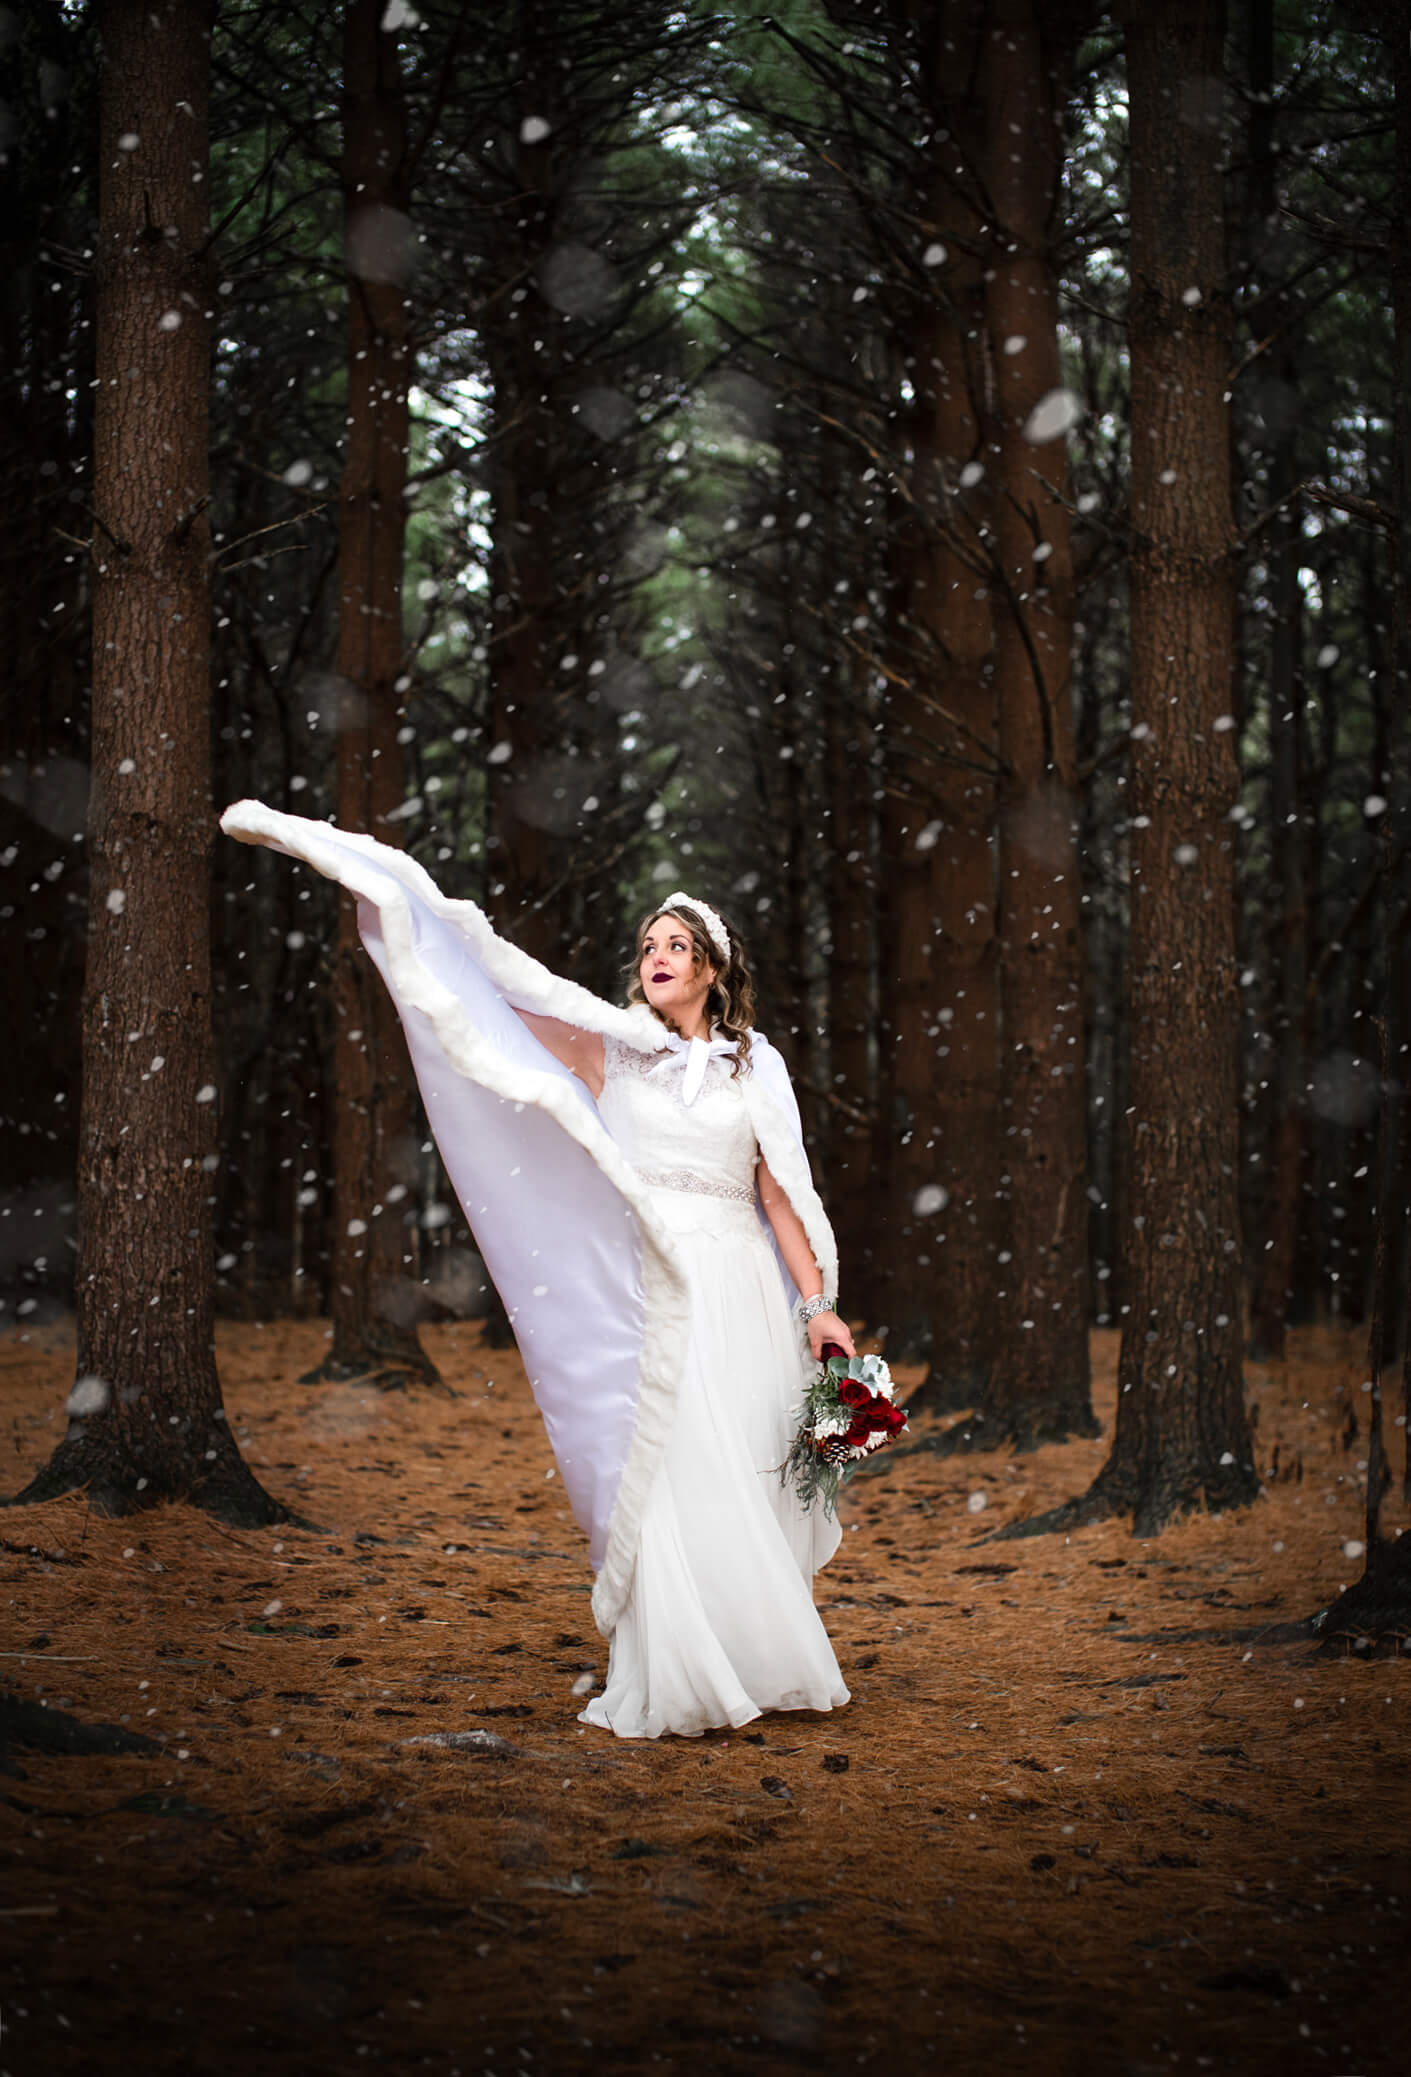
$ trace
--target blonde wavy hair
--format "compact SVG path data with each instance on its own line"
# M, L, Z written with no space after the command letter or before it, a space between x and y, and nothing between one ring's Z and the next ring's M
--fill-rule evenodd
M694 971L698 972L708 964L716 969L716 978L707 995L705 1011L709 1025L738 1046L731 1076L747 1068L756 1001L754 980L742 950L740 935L732 918L722 915L721 920L730 937L732 950L728 957L714 942L704 919L692 905L680 902L672 907L650 911L638 926L633 963L628 970L628 1001L635 1004L647 1002L640 978L641 959L647 933L662 916L671 916L684 926L692 939Z

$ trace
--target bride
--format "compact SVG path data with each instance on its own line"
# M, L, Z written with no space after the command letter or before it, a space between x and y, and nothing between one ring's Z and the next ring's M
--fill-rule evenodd
M511 1319L574 1513L590 1537L595 1621L611 1643L606 1682L581 1719L632 1739L742 1725L768 1710L837 1708L849 1697L812 1597L812 1575L836 1550L840 1530L818 1510L805 1512L777 1475L793 1436L804 1373L803 1332L815 1358L826 1341L853 1348L836 1310L836 1245L809 1175L792 1088L778 1052L751 1026L754 990L741 945L706 902L675 892L639 926L629 1005L623 1010L556 976L496 934L476 904L448 899L403 851L246 800L221 817L228 835L283 851L342 883L357 899L360 934L394 997L444 1164Z

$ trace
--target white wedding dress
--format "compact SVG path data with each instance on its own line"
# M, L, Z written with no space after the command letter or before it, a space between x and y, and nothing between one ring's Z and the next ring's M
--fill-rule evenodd
M797 1426L800 1376L796 1332L776 1262L755 1211L758 1144L729 1060L711 1059L700 1092L688 1108L683 1100L686 1054L646 1055L607 1038L600 1115L650 1191L657 1211L674 1237L688 1276L690 1320L675 1420L646 1502L630 1595L613 1633L606 1687L583 1711L582 1720L630 1737L699 1733L719 1726L740 1726L766 1710L830 1710L850 1699L812 1597L812 1574L836 1550L841 1533L818 1507L806 1514L778 1474Z
M806 1515L777 1475L795 1429L807 1357L792 1311L795 1293L756 1198L760 1152L801 1222L826 1291L837 1290L836 1242L810 1177L795 1100L781 1056L759 1032L738 1077L718 1046L685 1045L642 1005L617 1007L554 975L498 935L475 904L444 896L417 862L372 838L242 800L220 818L226 834L288 854L342 884L357 900L361 938L392 994L445 1169L508 1311L572 1509L588 1539L595 1622L611 1643L607 1684L582 1715L628 1738L737 1726L770 1709L830 1710L849 1698L811 1595L812 1574L838 1546L839 1528L818 1509ZM547 1014L604 1038L606 1079L600 1101L535 1039L516 1010Z

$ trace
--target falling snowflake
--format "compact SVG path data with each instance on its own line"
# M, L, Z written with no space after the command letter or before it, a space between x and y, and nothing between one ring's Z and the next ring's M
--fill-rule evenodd
M1083 402L1073 390L1060 386L1049 391L1036 403L1025 421L1023 437L1032 444L1046 444L1070 432L1084 416ZM1080 509L1092 509L1079 500ZM1097 501L1094 497L1091 502L1094 506Z
M65 1410L69 1418L84 1419L105 1411L111 1396L111 1388L108 1382L100 1376L90 1374L82 1376L76 1381L67 1398Z

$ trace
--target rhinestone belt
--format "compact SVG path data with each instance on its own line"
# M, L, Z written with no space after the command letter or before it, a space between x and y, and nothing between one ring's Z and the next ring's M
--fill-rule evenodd
M754 1192L746 1186L707 1178L692 1171L679 1169L662 1171L639 1169L637 1173L641 1181L652 1187L699 1194L749 1205L754 1204Z

